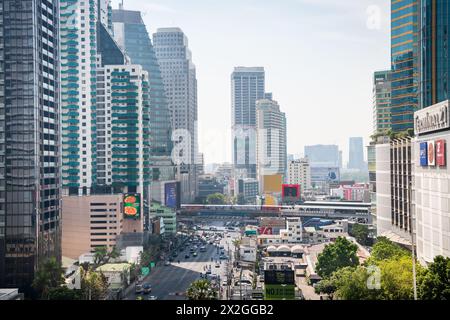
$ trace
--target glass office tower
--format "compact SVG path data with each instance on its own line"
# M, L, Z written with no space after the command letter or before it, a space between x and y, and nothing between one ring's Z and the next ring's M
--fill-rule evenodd
M420 104L421 108L425 108L434 104L450 99L450 93L449 89L450 79L450 75L449 71L450 61L449 55L450 51L449 47L450 43L450 2L446 0L421 0L420 29L420 60L421 70L420 74L421 78L421 99Z
M17 287L27 292L30 287L39 264L50 257L61 260L60 197L60 123L59 87L58 16L59 0L1 0L0 5L0 287Z
M155 53L151 40L139 11L124 10L122 7L118 10L113 10L113 22L115 39L119 45L130 58L132 64L140 64L147 71L149 75L151 115L150 114L152 144L151 149L154 180L165 179L170 179L174 177L164 177L161 171L166 171L162 167L162 162L166 163L171 154L172 149L171 136L171 123L169 109L160 68Z
M419 0L391 0L391 63L392 67L391 90L391 116L392 130L395 132L403 131L413 127L413 113L418 109L418 61L417 57L418 49L418 4Z

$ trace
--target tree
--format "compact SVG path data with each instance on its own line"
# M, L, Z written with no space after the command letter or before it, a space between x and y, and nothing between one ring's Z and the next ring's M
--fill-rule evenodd
M378 237L372 249L371 256L367 261L366 264L370 265L371 264L376 264L381 261L385 260L394 259L394 260L403 256L410 256L410 252L407 250L394 243L388 239L384 237Z
M356 266L360 263L356 254L357 250L357 245L342 237L338 237L335 243L331 244L325 246L323 252L318 255L318 260L316 265L316 269L319 276L323 278L331 276L332 273L344 267L351 266L349 267Z
M383 299L390 300L410 300L414 298L413 289L412 257L408 256L400 256L402 257L389 259L378 262L378 265L381 271L381 294ZM420 265L416 265L416 270L419 275L422 271Z
M332 301L335 292L337 288L334 281L326 278L317 283L315 287L315 293L318 294L327 294L330 298Z
M64 283L63 270L60 263L55 259L57 258L52 257L40 265L38 270L33 281L32 286L38 293L42 299L48 299L48 296L50 289L59 287Z
M48 299L51 300L82 300L83 295L81 290L71 289L70 289L65 286L60 286L62 287L55 288L51 288L48 293Z
M357 242L363 245L371 245L372 243L371 239L369 236L369 229L367 225L359 224L357 223L352 226L350 231L349 234L355 238Z
M82 295L84 299L89 300L101 300L105 298L107 293L108 287L108 282L106 278L103 273L94 271L91 267L86 271L81 269L81 285Z
M215 193L207 196L206 201L207 204L214 204L221 205L226 203L226 199L224 195L220 193Z
M194 281L190 286L187 291L187 295L188 299L193 300L216 300L217 298L217 292L212 286L210 281L205 279L199 279L201 280Z
M361 266L355 268L347 267L340 269L333 274L330 281L332 285L335 289L334 293L337 298L343 300L374 300L380 298L380 290L376 290L375 288L369 288L368 283L369 274L366 268Z
M418 277L418 298L425 300L450 300L450 258L441 256L436 256L433 261L423 273L423 274Z
M105 262L106 259L108 255L107 247L103 246L101 247L96 247L94 251L94 264L97 266Z

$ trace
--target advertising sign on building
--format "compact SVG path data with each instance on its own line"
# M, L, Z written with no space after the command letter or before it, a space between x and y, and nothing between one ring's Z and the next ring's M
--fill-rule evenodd
M141 207L140 194L134 193L132 194L125 194L123 199L123 203L124 217L128 219L136 219L136 220L140 218L141 211Z
M436 162L438 166L446 166L446 149L445 140L437 140L436 142L435 140L436 158Z
M427 142L427 146L428 152L427 150L428 165L431 166L435 166L435 145L434 141L429 141Z
M281 285L277 285L265 284L265 300L291 300L295 299L295 285L289 284Z
M272 228L270 227L259 227L258 230L258 234L261 235L270 235L274 234L272 232Z
M166 183L164 187L165 200L164 204L168 207L173 208L177 208L178 198L177 182L171 182L170 183Z
M273 284L277 285L284 284L295 284L294 275L294 271L292 270L265 270L264 273L264 278L265 284Z
M450 122L449 101L447 100L428 107L420 110L414 113L414 131L416 135L420 135L429 133L441 130L450 128Z
M428 164L428 153L427 142L421 142L420 145L420 166L427 166Z
M283 184L282 187L282 196L283 200L286 199L299 199L300 197L300 185L296 184Z

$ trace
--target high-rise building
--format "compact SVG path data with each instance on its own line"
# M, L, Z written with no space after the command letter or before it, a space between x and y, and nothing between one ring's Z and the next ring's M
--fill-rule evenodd
M153 42L156 55L160 67L171 116L173 135L176 141L181 143L175 145L173 152L182 157L179 162L178 177L187 176L187 181L182 182L182 202L186 203L194 201L197 191L197 182L195 164L198 151L197 114L197 89L196 68L192 61L192 55L188 45L188 40L186 36L180 28L159 28L153 35Z
M418 108L418 26L419 0L391 0L391 63L392 67L391 82L391 116L392 130L395 132L403 131L413 127L413 114Z
M363 146L363 138L361 137L350 137L349 140L349 158L348 169L354 169L363 170L367 169L364 161Z
M305 146L304 151L305 157L309 158L310 166L313 167L339 167L339 150L337 145L313 145L311 146Z
M63 165L62 169L64 194L77 195L90 194L92 185L96 182L97 155L96 138L97 134L96 117L96 92L97 88L96 83L98 24L109 19L109 0L95 1L73 0L61 3L60 12L61 40L61 97L62 119L62 153Z
M420 108L425 108L443 101L450 99L450 74L449 69L450 63L449 58L450 50L449 46L450 40L450 35L448 31L450 27L450 2L441 0L422 0L420 10L420 82L421 86L420 95L421 99L420 104Z
M308 158L301 158L301 159L290 161L288 164L288 179L287 184L298 184L301 188L301 192L307 189L311 189L311 172Z
M385 70L383 71L375 71L373 78L373 134L379 134L386 133L391 127L391 70Z
M280 111L280 108L277 102L269 99L264 99L256 101L256 117L257 139L257 169L259 177L266 175L277 175L279 174L285 176L287 171L287 149L286 126L286 118L285 113Z
M15 287L27 292L30 287L39 264L51 257L61 260L61 214L60 131L59 34L59 1L30 0L26 1L4 0L0 2L0 174L0 287Z
M231 75L232 131L233 164L235 169L235 174L240 177L256 178L256 160L256 101L265 98L265 72L263 67L236 67Z
M137 11L124 10L122 6L117 10L112 10L112 17L114 29L114 37L120 47L129 57L132 64L137 64L142 65L143 69L149 73L150 96L151 156L152 173L154 181L174 180L174 169L169 160L171 156L172 147L171 136L171 121L169 109L160 68L150 37L142 18L141 12Z
M96 185L98 190L106 189L115 193L140 193L146 203L150 203L151 168L150 164L151 152L149 80L147 71L143 70L142 65L108 65L97 68L97 82L98 86L97 95L97 125L98 129L97 136L97 176Z

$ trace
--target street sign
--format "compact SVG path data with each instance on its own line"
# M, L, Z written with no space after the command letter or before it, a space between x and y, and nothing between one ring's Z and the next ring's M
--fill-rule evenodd
M155 263L153 262L150 263L150 268L154 268L155 267Z
M142 267L141 270L141 274L144 276L146 276L150 273L150 269L147 267Z
M291 300L295 299L295 285L275 285L265 284L265 300L281 300L285 299L287 300Z

